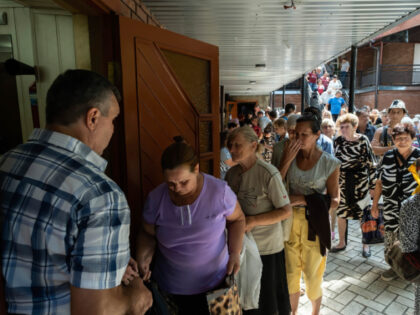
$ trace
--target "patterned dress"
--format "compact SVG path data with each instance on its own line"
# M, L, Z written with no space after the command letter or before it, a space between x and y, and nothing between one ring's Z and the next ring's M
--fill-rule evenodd
M401 248L403 253L410 253L414 252L419 251L420 237L420 194L416 194L403 202L402 204L400 216L400 242ZM415 284L416 289L415 294L415 314L420 314L420 284Z
M341 161L339 182L340 190L340 202L337 211L337 216L346 219L361 219L363 211L356 202L363 200L369 192L369 189L373 189L375 184L375 163L376 159L373 153L372 148L368 139L365 135L360 135L360 138L354 141L347 141L342 135L334 140L335 153L335 157Z
M382 193L384 204L384 219L385 231L397 233L399 229L399 220L401 203L411 195L417 186L412 174L407 170L408 166L413 164L420 155L420 149L414 148L407 160L407 166L399 166L396 161L394 153L396 149L388 151L384 156L378 168L378 178L380 178L382 182Z

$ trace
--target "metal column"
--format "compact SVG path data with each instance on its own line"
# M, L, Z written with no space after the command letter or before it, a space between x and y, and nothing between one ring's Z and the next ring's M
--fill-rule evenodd
M285 99L286 89L286 85L283 85L283 91L282 106L284 110L285 107L285 103L286 105Z
M357 68L357 48L356 46L352 46L351 51L351 56L350 77L349 98L349 103L348 105L350 114L351 113L353 113L355 108L355 90L356 86Z
M301 113L303 113L305 105L304 106L305 98L305 74L303 74L301 80Z

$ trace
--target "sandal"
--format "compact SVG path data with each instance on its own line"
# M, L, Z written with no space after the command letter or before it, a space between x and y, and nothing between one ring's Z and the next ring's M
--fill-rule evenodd
M330 252L332 253L336 253L342 251L344 251L346 248L346 246L342 247L339 247L341 248L335 247L331 248Z

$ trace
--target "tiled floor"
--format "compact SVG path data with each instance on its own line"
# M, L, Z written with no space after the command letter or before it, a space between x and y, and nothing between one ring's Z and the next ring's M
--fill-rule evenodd
M371 246L371 250L372 256L367 259L363 258L361 254L362 245L361 242L361 233L359 225L357 221L350 221L349 226L349 240L346 251L328 255L326 272L324 276L323 289L324 294L322 303L321 314L325 315L330 314L343 314L354 315L361 314L365 315L382 314L396 315L405 314L414 314L414 286L402 280L395 280L388 282L381 280L380 275L382 271L388 268L384 260L383 249L383 244ZM305 295L300 298L299 314L306 315L311 313L311 304Z

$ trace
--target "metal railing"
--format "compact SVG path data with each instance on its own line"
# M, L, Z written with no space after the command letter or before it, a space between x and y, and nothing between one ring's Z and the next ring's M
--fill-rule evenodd
M380 66L379 71L379 85L396 86L409 86L420 85L420 65L415 64L413 65L384 65ZM376 85L375 84L376 68L371 68L366 70L357 72L356 85L357 88L364 88Z

